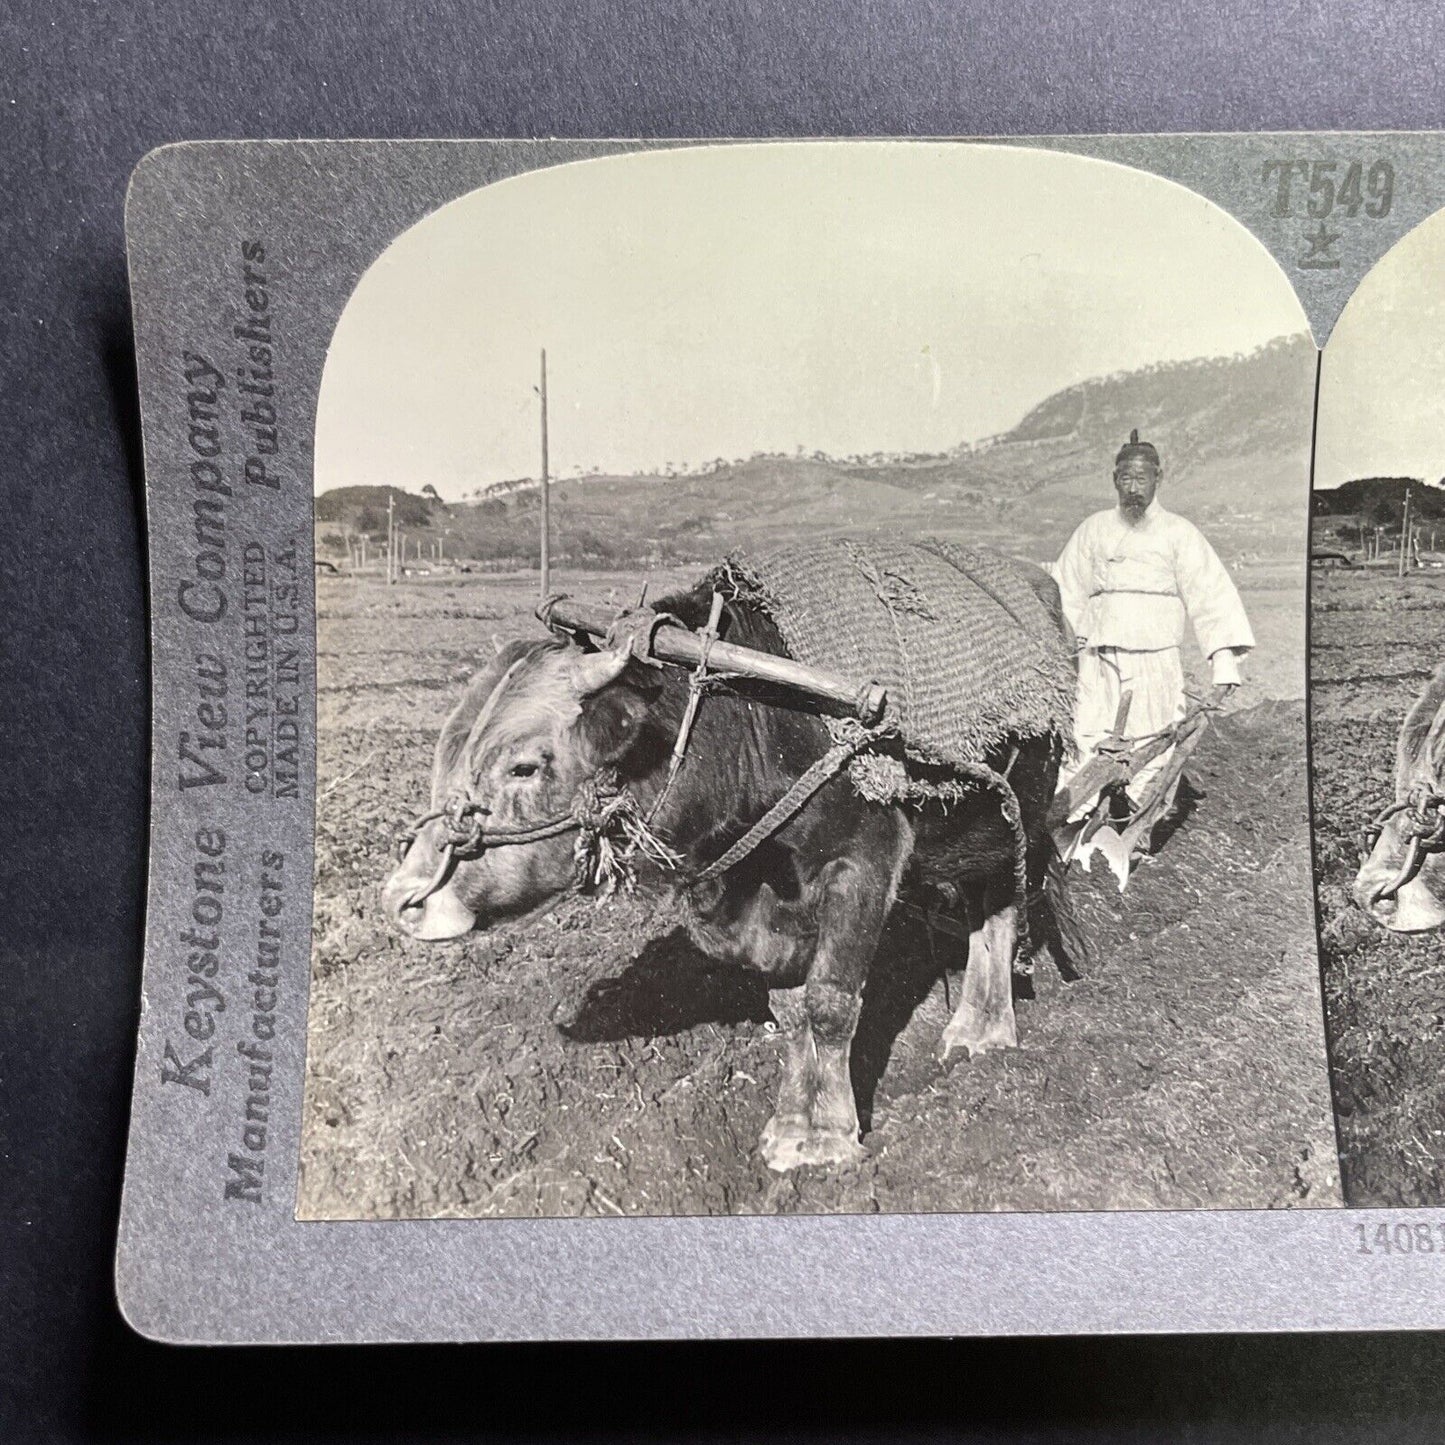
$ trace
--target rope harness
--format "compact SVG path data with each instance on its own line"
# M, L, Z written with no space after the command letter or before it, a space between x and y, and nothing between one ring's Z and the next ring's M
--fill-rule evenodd
M1376 902L1394 897L1418 876L1428 855L1445 851L1445 794L1429 783L1420 783L1413 788L1404 800L1398 801L1383 810L1363 831L1365 854L1372 852L1388 823L1398 818L1397 828L1405 837L1407 844L1405 857L1397 876L1375 889L1371 901Z
M479 857L489 848L533 843L575 832L579 835L573 854L577 887L612 891L620 883L630 887L632 879L631 859L639 853L665 869L680 867L681 858L652 832L632 793L618 785L615 773L605 769L582 783L567 814L527 827L488 827L483 821L492 811L482 803L458 794L443 807L420 817L398 836L398 855L400 860L428 825L440 820L444 825L437 865L431 877L408 896L402 907L416 907L447 884L459 861Z
M467 795L457 793L441 807L419 817L398 835L397 848L400 861L426 828L439 821L443 825L437 865L429 879L411 892L402 907L415 907L447 885L459 861L478 858L489 848L526 845L577 832L574 861L576 887L611 893L620 885L630 889L635 881L633 862L638 853L662 869L680 873L684 860L650 827L683 766L703 693L731 681L734 674L708 672L708 655L717 638L723 598L715 592L709 620L698 632L704 643L699 662L690 675L688 697L662 788L646 813L609 768L582 782L566 814L530 826L488 826L491 808ZM859 726L812 764L741 837L709 864L680 880L687 888L710 880L730 870L798 814L814 795L887 730ZM999 793L1001 810L1014 835L1014 875L1017 900L1025 900L1027 884L1027 839L1018 802L1007 776L979 763L958 771ZM619 615L607 641L629 638L629 650L655 666L662 665L647 654L651 637L667 614L652 614L640 607ZM1027 946L1027 910L1020 907L1020 938Z
M740 838L720 856L690 879L689 885L708 881L733 867L799 812L810 799L855 756L875 740L875 735L864 732L858 738L835 745L800 776L781 798Z

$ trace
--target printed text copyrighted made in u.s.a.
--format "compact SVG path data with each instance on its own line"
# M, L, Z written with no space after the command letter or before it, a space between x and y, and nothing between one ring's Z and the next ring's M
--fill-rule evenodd
M275 531L275 501L296 484L282 397L275 299L279 273L270 242L246 237L235 252L233 299L211 335L190 340L177 355L175 375L182 396L185 472L172 479L191 493L175 551L180 573L156 595L175 606L182 657L176 661L192 683L176 721L174 788L190 802L191 847L167 854L186 875L169 881L190 908L174 944L182 982L162 1052L161 1078L179 1102L220 1096L227 1124L218 1154L219 1193L226 1201L262 1202L276 1054L277 1003L282 987L282 924L291 883L286 852L267 843L242 848L221 821L239 798L260 809L300 804L302 669L299 635L305 551L298 536Z

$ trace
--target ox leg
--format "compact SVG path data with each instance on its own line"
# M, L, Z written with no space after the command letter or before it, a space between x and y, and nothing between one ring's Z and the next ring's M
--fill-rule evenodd
M1016 1047L1018 1042L1012 988L1013 961L1017 943L1017 912L1013 901L1001 908L993 908L995 899L986 895L983 901L984 920L970 934L968 958L959 1006L943 1033L940 1046L940 1057L945 1063L956 1050L965 1050L970 1057L994 1049Z
M850 1070L850 1050L862 999L830 984L815 985L812 980L798 991L802 996L793 1012L795 1019L785 1046L784 1075L775 1112L764 1129L759 1146L768 1167L780 1173L804 1165L839 1165L857 1162L866 1153L859 1139L859 1123Z
M885 889L875 870L850 859L831 863L823 876L817 947L800 998L792 1000L796 1021L786 1040L783 1077L775 1113L763 1131L759 1147L769 1168L780 1172L804 1165L839 1165L858 1161L865 1152L859 1140L859 1124L850 1071L850 1050L861 1007L863 985L906 858L906 846L897 847L897 864Z

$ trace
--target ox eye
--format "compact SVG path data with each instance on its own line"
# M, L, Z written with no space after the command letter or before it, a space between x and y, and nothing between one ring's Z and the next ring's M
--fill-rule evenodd
M539 770L540 765L536 762L519 762L512 765L509 771L511 777L518 778L527 778L535 775Z

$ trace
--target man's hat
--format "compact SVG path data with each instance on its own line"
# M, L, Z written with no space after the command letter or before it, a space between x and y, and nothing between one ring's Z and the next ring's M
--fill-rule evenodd
M1116 470L1130 460L1137 458L1147 461L1157 469L1161 467L1158 451L1152 443L1140 440L1138 428L1131 430L1129 441L1120 448L1115 461Z

